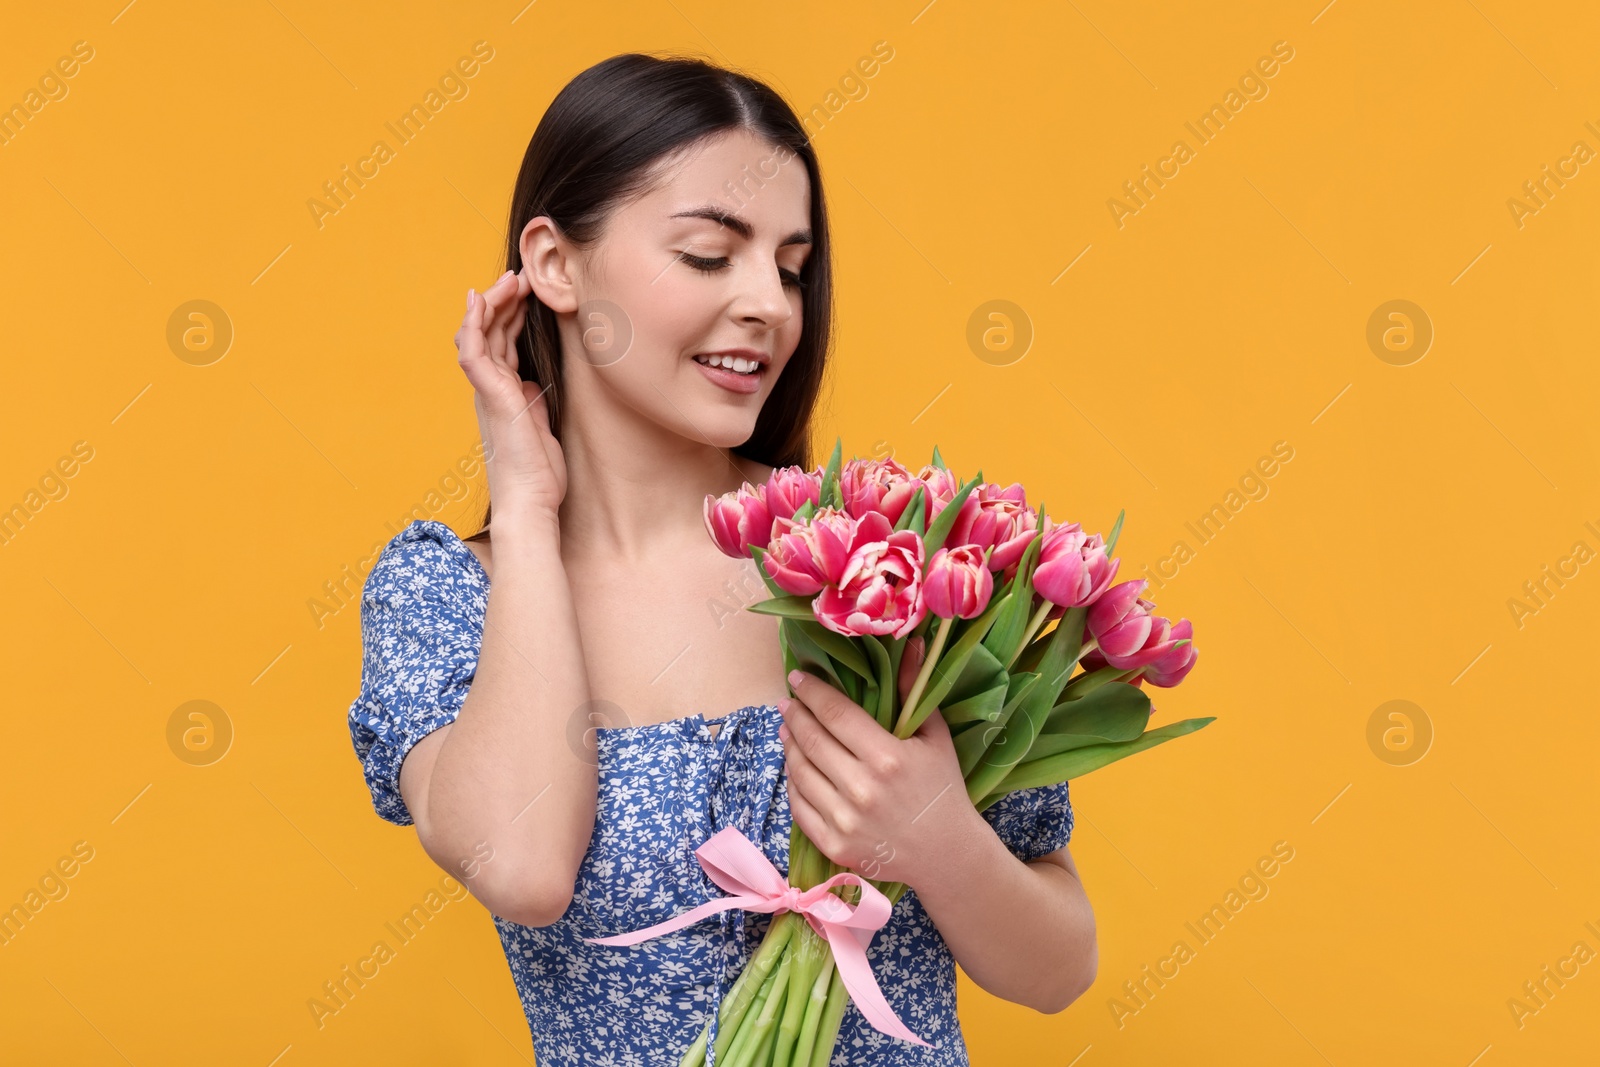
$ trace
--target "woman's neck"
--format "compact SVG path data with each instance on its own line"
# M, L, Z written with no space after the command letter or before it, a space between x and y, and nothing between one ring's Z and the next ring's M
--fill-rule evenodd
M759 466L705 442L692 441L657 426L608 427L603 434L570 422L563 428L563 452L567 468L567 489L560 513L562 540L583 556L599 555L615 561L641 563L706 537L702 508L706 494L719 495L739 487Z

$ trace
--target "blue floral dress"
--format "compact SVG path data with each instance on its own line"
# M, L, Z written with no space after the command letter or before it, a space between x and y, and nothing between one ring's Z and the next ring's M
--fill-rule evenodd
M535 928L494 917L541 1067L670 1067L695 1039L771 924L772 914L728 909L674 932L625 947L586 944L583 939L626 933L657 923L724 894L701 867L693 851L722 827L736 826L786 875L791 824L779 710L773 705L751 705L709 720L699 715L653 724L597 729L598 791L596 823L568 911L555 924ZM348 729L378 816L399 826L413 824L397 787L402 760L420 738L455 719L474 678L490 580L475 556L447 525L418 519L389 542L365 582L361 610L363 657L359 694L348 709ZM901 1020L934 1048L922 1048L881 1034L849 1003L831 1063L952 1067L970 1062L957 1016L954 957L912 890L906 891L866 952L887 1001ZM1066 783L1011 793L982 813L1003 842L1022 861L1038 858L1067 844L1074 822Z

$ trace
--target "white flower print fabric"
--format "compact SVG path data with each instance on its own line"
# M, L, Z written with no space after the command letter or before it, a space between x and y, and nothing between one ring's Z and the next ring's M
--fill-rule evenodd
M774 705L751 705L710 720L698 715L661 723L596 730L599 786L596 825L567 912L553 925L532 928L494 917L541 1067L669 1067L698 1035L770 926L772 915L730 908L685 928L626 947L585 944L584 939L636 931L725 895L700 865L693 851L723 827L737 827L786 875L791 824L779 713ZM348 726L377 815L398 826L413 824L397 788L401 762L418 740L457 716L474 677L490 582L476 557L447 525L418 519L389 542L365 582L361 607L363 658L359 693L349 708ZM907 890L867 950L874 974L895 1014L933 1048L901 1042L872 1028L852 1002L845 1011L832 1065L951 1067L970 1063L957 1015L954 958L912 890ZM1068 843L1074 823L1067 783L1011 793L982 814L1013 854L1031 861Z

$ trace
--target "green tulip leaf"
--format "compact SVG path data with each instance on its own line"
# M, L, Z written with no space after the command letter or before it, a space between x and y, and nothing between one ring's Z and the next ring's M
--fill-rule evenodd
M961 735L956 741L958 757L964 780L968 779L973 770L993 745L999 744L1005 725L1039 679L1040 675L1029 673L1012 673L1008 680L1008 696L1000 714L983 730ZM996 777L1003 777L1003 771Z
M1003 666L980 642L972 650L955 681L945 693L943 699L952 705L999 686L1004 691L1008 676Z
M1024 638L1033 608L1033 590L1029 575L1031 560L1038 555L1039 537L1034 537L1021 557L1016 575L1003 586L1003 593L1009 597L1009 605L998 617L994 626L984 640L984 647L995 656L1003 667L1014 660ZM996 595L1001 595L1002 590L996 589Z
M1122 670L1116 667L1106 666L1090 672L1081 673L1072 678L1062 693L1062 702L1070 702L1084 697L1110 682L1125 680L1124 675L1130 676L1135 672Z
M910 719L917 726L939 705L962 675L975 649L981 648L980 643L1005 603L1001 600L992 602L983 614L968 622L962 633L940 656L932 671L932 680L919 699Z
M838 437L822 476L819 495L822 506L831 506L837 508L843 508L842 494L839 482L842 463L842 437Z
M810 640L840 664L863 678L871 679L876 677L860 647L854 641L823 626L812 613L802 620L797 620L797 624Z
M919 485L912 499L906 506L894 527L895 531L910 529L916 529L916 524L922 513L927 487Z
M1040 738L1048 736L1074 736L1102 741L1127 741L1138 737L1148 724L1151 707L1150 697L1141 688L1124 682L1109 682L1079 698L1063 702L1051 710L1041 731Z
M941 706L941 712L948 723L955 724L979 720L992 721L998 718L1006 703L1007 683L1003 675L997 686L961 700Z
M786 597L790 595L771 578L764 564L764 560L767 550L752 545L750 550L759 576L773 596L779 598Z
M872 703L864 703L863 707L886 729L892 729L896 707L894 683L894 666L890 653L876 635L868 634L860 638L861 643L866 649L875 670Z
M953 743L964 778L979 761L1004 728L1003 720L999 718L992 722L978 720L952 727Z
M1066 610L1056 630L1047 638L1048 646L1040 661L1038 683L1032 686L1017 708L1007 719L1004 731L996 737L989 750L966 778L968 795L975 803L994 790L1031 749L1065 683L1066 675L1079 656L1086 607L1075 607Z
M801 620L815 620L815 612L812 606L813 597L784 595L766 600L755 602L746 608L751 612Z
M980 471L960 489L951 500L930 523L924 536L925 556L930 559L939 548L944 547L944 542L953 526L963 503L982 481L982 475Z
M849 688L845 679L841 677L831 657L806 634L798 620L784 619L779 626L784 632L787 643L797 662L799 669L830 681L835 688L848 694Z
M1136 739L1088 746L1037 759L1026 760L1011 770L997 787L984 797L978 806L980 811L1008 792L1073 780L1109 764L1168 741L1191 733L1214 721L1216 717L1203 717L1179 721L1146 732Z
M1105 543L1106 545L1106 553L1108 557L1112 555L1114 551L1126 513L1125 509L1121 509L1119 513L1118 517L1114 524L1111 532Z

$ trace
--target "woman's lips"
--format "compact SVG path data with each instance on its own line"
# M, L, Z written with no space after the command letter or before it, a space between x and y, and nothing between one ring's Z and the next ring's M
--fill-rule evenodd
M752 394L760 390L761 380L767 368L763 364L755 373L743 374L721 367L710 366L697 360L691 360L697 368L714 383L733 392L744 394Z

